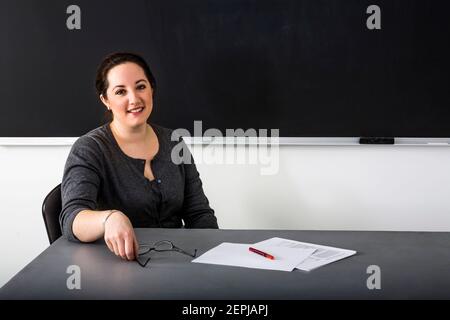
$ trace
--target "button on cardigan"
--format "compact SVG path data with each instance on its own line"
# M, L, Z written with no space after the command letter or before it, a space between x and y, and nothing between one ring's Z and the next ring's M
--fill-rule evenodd
M155 179L151 181L144 176L145 159L136 159L125 154L120 148L112 133L109 123L91 131L77 139L72 147L66 162L61 186L62 206L60 217L60 223L63 235L69 240L78 241L72 230L73 222L77 214L83 210L100 210L117 209L127 215L134 227L191 228L218 228L217 220L207 198L204 193L200 177L190 153L187 158L191 159L190 163L177 164L172 161L171 156L173 147L180 143L184 144L182 139L175 141L171 140L172 130L151 124L159 140L159 151L150 163ZM189 150L184 146L183 150Z

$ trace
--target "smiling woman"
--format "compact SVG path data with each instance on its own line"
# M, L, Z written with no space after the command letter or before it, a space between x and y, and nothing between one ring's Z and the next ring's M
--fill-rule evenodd
M189 153L189 162L179 164L172 161L171 152L174 146L184 141L171 141L172 130L148 122L153 108L153 98L156 87L156 81L147 64L143 58L133 53L114 53L104 59L97 70L96 87L100 99L112 116L112 121L80 137L74 144L67 159L62 182L62 195L63 207L60 217L60 221L63 233L69 240L88 242L95 241L103 236L109 249L122 259L135 260L139 245L132 227L153 227L176 228L184 226L188 228L218 228L216 218L203 191L201 179L191 156Z
M100 65L97 72L96 83L97 92L101 100L112 115L126 119L127 113L141 116L137 124L142 124L143 118L148 119L151 113L153 105L153 96L156 89L156 81L150 69L147 64L140 56L130 53L115 53L105 58Z

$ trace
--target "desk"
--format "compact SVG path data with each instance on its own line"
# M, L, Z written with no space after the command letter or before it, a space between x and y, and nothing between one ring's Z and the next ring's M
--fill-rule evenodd
M309 272L298 271L286 272L192 263L190 257L172 252L154 255L148 269L143 269L135 262L128 262L118 258L108 250L102 241L90 244L71 243L60 238L0 289L0 299L193 299L220 299L229 300L250 299L254 300L277 299L450 299L450 233L412 232L309 231L263 230L197 230L175 229L135 229L139 242L151 244L158 240L167 239L184 249L198 249L198 255L223 242L253 243L276 236L306 242L357 250L356 255ZM66 282L69 275L66 271L69 265L78 265L81 269L81 290L67 290ZM367 285L367 268L371 265L378 265L381 269L381 290L368 290Z

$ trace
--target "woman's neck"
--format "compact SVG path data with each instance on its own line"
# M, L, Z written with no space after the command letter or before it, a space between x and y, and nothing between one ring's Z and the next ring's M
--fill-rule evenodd
M110 125L111 129L115 136L123 142L128 143L134 144L135 143L139 143L145 141L148 136L150 128L146 123L137 127L132 128L124 126L117 122L112 121Z

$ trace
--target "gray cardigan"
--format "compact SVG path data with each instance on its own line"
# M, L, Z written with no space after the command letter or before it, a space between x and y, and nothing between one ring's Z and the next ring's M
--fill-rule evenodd
M186 228L218 228L217 220L203 191L202 184L191 154L191 164L184 163L176 164L171 160L172 147L184 141L171 141L172 130L151 124L159 140L159 151L151 162L152 169L155 179L151 181L144 176L145 159L138 159L127 156L120 148L111 131L109 123L93 130L77 139L70 151L65 167L61 186L62 200L62 211L60 215L60 222L63 235L68 239L74 241L79 240L73 235L72 224L77 214L83 210L99 210L118 209L127 215L134 227L149 227L178 228L183 226L183 221Z

